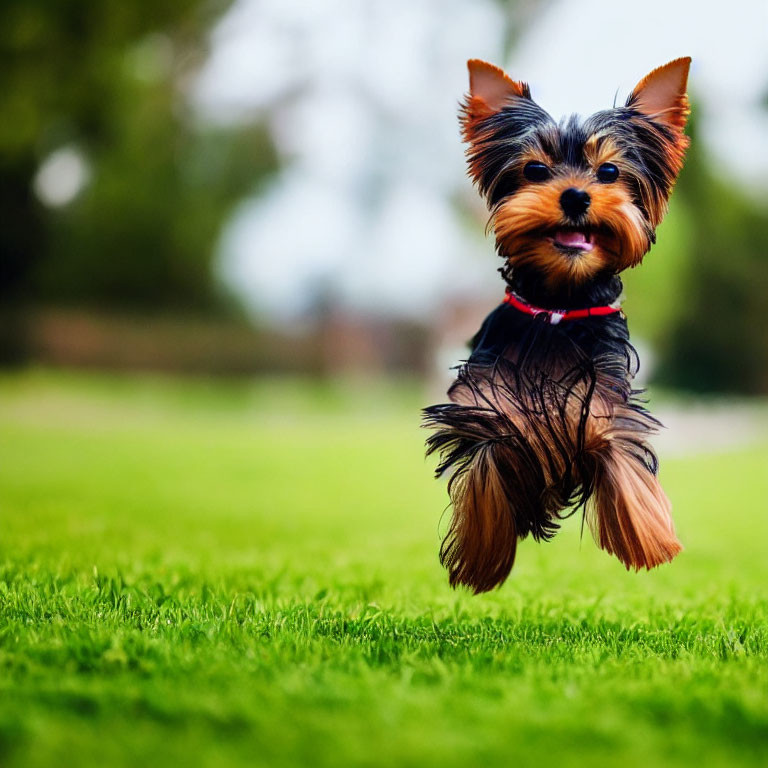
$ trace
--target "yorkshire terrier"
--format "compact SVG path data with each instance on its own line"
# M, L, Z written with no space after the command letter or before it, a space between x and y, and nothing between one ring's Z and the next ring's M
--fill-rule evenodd
M439 453L438 476L448 472L453 517L439 552L452 586L465 585L478 594L504 583L514 563L518 538L551 539L564 518L581 507L598 545L631 569L651 568L673 559L681 549L671 518L669 502L657 479L658 461L647 440L661 424L637 400L642 391L631 386L639 364L620 305L622 271L639 264L654 242L689 141L683 131L690 111L686 90L690 58L680 58L652 71L634 88L625 105L596 113L584 121L573 115L559 124L532 100L528 84L511 80L501 69L479 60L468 61L470 88L459 114L471 176L486 201L507 288L503 303L492 311L470 343L471 353L448 392L450 402L425 408L425 425L435 430L427 440L427 454Z

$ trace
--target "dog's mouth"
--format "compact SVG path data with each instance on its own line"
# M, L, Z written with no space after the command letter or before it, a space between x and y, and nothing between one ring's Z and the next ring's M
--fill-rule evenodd
M593 230L586 228L558 228L546 234L547 239L551 241L556 248L571 255L593 251L594 245Z

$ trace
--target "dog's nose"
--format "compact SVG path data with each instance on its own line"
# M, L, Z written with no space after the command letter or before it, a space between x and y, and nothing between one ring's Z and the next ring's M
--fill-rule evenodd
M590 196L586 191L571 187L567 189L561 194L560 201L560 206L568 218L576 220L584 214L588 210L590 203Z

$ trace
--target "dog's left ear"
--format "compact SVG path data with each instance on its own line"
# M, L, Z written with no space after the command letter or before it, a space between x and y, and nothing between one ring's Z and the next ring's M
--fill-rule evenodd
M626 107L634 110L652 120L676 131L683 132L690 110L687 94L687 81L691 58L684 57L672 61L652 71L638 83L627 100Z

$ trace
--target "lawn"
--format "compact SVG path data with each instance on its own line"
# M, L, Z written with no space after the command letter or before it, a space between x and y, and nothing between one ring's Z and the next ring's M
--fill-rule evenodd
M766 765L768 756L768 443L724 454L662 459L662 476L686 550L673 564L649 573L631 574L597 548L572 517L552 544L521 543L514 575L499 591L478 597L452 592L436 559L446 493L423 458L418 409L428 397L413 385L324 385L296 382L231 383L31 372L0 377L0 763L3 767L180 765L189 766L591 766Z

